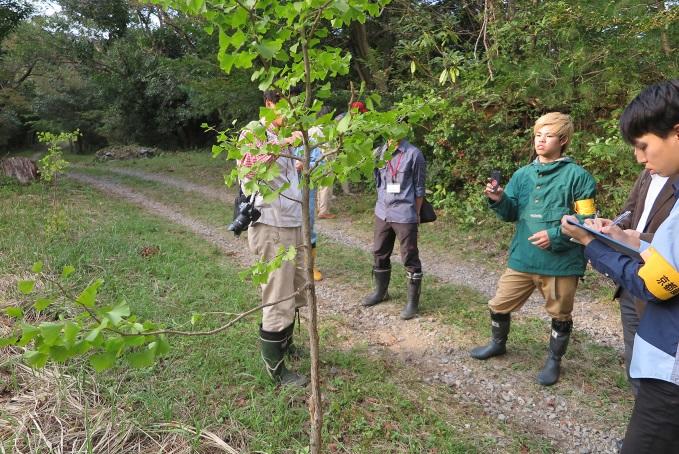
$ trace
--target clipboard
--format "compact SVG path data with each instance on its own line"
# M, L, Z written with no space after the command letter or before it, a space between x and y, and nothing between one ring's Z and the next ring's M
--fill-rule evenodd
M597 239L603 242L610 247L618 252L633 258L642 263L644 262L641 256L641 251L630 246L585 225L568 219L567 222L572 225L586 231L591 234Z

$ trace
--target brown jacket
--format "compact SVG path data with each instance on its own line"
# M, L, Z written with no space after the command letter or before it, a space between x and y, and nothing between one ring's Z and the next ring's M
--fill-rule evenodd
M667 217L672 209L676 200L674 196L673 183L679 182L679 175L674 175L668 179L658 195L649 214L643 233L640 234L640 239L646 242L651 242L654 234L662 223ZM635 229L644 210L644 204L651 180L651 176L648 170L643 170L639 176L621 212L628 210L632 212L632 215L619 224L622 229Z
M658 195L649 214L644 230L640 235L640 239L646 242L651 242L656 231L669 214L673 207L676 201L674 194L673 183L679 183L679 175L674 175L668 179ZM621 211L624 212L628 210L633 214L619 224L622 229L635 229L643 212L646 197L652 177L648 170L643 170L638 177L626 202ZM618 287L613 297L616 298L620 295L621 287ZM637 304L637 309L640 313L640 304L646 304L640 299Z

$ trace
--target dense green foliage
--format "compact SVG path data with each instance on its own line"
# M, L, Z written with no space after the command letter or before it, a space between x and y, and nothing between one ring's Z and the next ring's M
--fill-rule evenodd
M379 17L326 25L330 33L317 37L320 43L351 53L350 71L333 78L327 103L343 112L350 95L350 82L365 83L368 93L381 96L383 109L410 97L438 99L433 115L415 133L428 158L434 200L469 225L478 220L478 186L493 167L508 175L532 158L530 129L536 116L555 109L573 114L577 135L569 151L600 181L600 206L617 208L638 170L628 149L619 141L615 125L619 109L644 85L679 75L679 65L674 53L679 37L679 7L676 2L645 0L613 2L602 0L553 1L529 0L495 1L437 1L395 0L384 7ZM108 143L137 143L175 148L202 146L214 142L214 133L202 130L201 123L211 124L218 130L256 118L263 79L251 81L234 53L239 36L222 33L205 19L128 0L98 2L59 0L61 11L48 17L32 16L24 2L4 1L0 39L0 147L23 146L34 141L35 130L65 131L79 128L83 135L78 143L81 153ZM280 62L283 42L272 36L270 40L254 44L263 59ZM193 14L204 2L184 2ZM338 8L351 8L352 2L330 2ZM338 65L345 57L336 55Z

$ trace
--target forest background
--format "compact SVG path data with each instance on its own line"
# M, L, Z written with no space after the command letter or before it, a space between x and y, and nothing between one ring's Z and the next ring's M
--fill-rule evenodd
M343 113L351 96L350 83L366 85L367 93L380 95L382 110L408 97L436 99L434 115L416 129L413 141L422 148L428 160L430 198L463 225L473 225L484 215L479 187L493 168L508 176L532 158L531 126L540 114L553 110L571 113L576 123L576 135L569 152L599 181L599 204L606 215L620 207L639 169L617 132L617 119L622 107L645 85L679 75L679 63L675 51L679 36L679 2L653 0L601 1L482 0L444 1L393 0L379 17L333 30L326 43L352 53L351 73L332 80L331 106ZM218 130L236 128L257 117L262 95L245 70L221 71L217 57L220 37L198 18L164 10L150 3L127 0L61 0L50 2L0 0L0 153L5 154L35 145L38 131L80 131L76 152L89 154L109 144L137 144L175 150L206 148L215 143L215 133L202 127L206 123Z

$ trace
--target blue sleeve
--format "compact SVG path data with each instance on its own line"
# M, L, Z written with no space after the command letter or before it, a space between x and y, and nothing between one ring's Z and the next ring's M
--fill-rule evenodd
M595 239L588 244L585 249L585 257L590 260L593 268L610 278L619 285L636 297L648 302L652 302L657 303L662 301L649 292L645 285L644 281L638 275L639 270L643 264L633 258L618 252L608 246L604 243Z
M320 161L323 155L322 151L321 151L320 147L316 147L311 150L310 163L312 168L316 166L318 164L322 164L324 163Z

